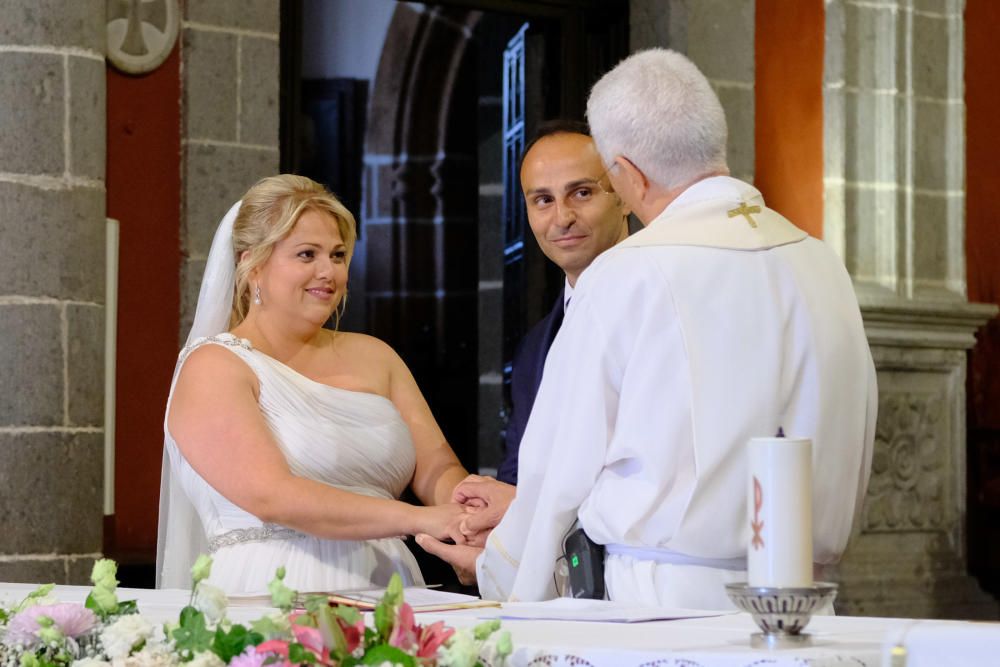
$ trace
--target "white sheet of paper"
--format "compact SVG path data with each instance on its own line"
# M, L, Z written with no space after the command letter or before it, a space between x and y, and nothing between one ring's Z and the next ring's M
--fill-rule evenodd
M715 611L662 607L645 607L604 600L559 598L542 602L504 603L498 614L500 618L517 619L603 622L626 623L720 616L738 612Z

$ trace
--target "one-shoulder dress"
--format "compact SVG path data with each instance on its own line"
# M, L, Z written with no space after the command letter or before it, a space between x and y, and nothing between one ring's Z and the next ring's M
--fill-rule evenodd
M391 401L379 395L333 387L312 380L274 359L254 349L248 341L227 333L197 340L181 351L174 382L189 353L205 344L221 345L242 359L259 378L259 407L293 474L354 493L389 499L398 498L412 478L416 457L408 428ZM394 572L400 573L405 585L424 583L416 561L400 538L388 538L357 541L321 539L280 525L265 523L228 500L207 483L184 458L165 424L165 444L172 471L200 518L213 560L210 582L231 594L257 594L263 592L279 566L286 569L285 583L298 591L333 591L385 585Z

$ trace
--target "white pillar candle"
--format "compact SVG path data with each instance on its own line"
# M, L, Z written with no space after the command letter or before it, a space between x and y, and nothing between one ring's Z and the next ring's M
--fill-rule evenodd
M752 438L748 444L749 476L748 505L750 536L748 547L748 582L751 586L772 587L807 587L813 585L812 566L812 510L811 473L812 469L811 440L798 438L775 437L771 438Z

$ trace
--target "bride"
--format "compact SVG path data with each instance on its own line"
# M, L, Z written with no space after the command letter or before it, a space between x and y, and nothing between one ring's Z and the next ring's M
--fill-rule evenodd
M286 583L301 591L330 591L386 584L394 571L408 584L423 582L418 566L399 536L426 533L442 538L462 508L450 502L452 490L467 474L448 445L407 367L388 345L370 336L326 330L322 326L346 299L347 272L356 236L354 216L319 184L301 176L281 175L260 180L224 217L213 241L191 333L177 363L166 412L164 464L158 544L157 586L187 587L193 558L202 550L213 554L212 582L230 594L261 593L280 565L287 569ZM424 507L396 500L408 484Z

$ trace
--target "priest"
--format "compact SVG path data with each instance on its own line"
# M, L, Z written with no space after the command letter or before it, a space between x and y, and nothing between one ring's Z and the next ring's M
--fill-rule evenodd
M593 88L586 112L612 187L647 227L601 255L579 279L562 327L549 352L539 392L522 441L516 495L482 550L466 545L445 545L423 535L417 541L477 579L483 597L502 600L543 600L559 596L557 571L564 538L577 522L593 541L605 547L604 578L609 598L643 604L711 609L731 609L723 583L746 580L747 512L747 440L777 433L813 439L813 549L818 564L835 562L844 551L868 482L877 407L875 372L850 278L837 254L768 207L757 189L727 175L725 114L709 82L687 57L661 49L635 53L603 77Z

